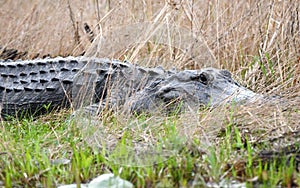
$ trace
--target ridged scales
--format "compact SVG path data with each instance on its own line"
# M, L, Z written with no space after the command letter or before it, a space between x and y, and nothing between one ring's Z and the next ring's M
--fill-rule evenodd
M60 58L46 59L27 61L5 62L0 62L0 97L2 101L2 107L1 115L7 114L12 115L19 113L18 116L28 112L33 113L38 109L45 110L44 105L51 104L51 109L60 105L68 105L68 95L70 92L74 76L84 65L76 59L71 57L69 58Z
M44 113L46 106L50 105L49 110L58 107L65 107L70 106L70 102L75 98L78 108L83 105L87 105L84 100L94 103L100 100L106 100L107 88L111 89L110 102L115 103L118 101L124 101L124 98L132 91L136 91L143 88L150 80L164 75L164 70L160 68L147 69L124 62L116 61L100 58L76 57L56 58L52 58L11 62L13 61L0 62L0 97L1 101L0 105L2 118L7 115L20 117L27 114L34 115Z

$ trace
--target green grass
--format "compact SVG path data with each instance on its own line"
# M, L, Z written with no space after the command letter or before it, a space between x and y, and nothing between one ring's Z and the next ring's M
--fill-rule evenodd
M137 187L183 187L204 186L209 183L227 182L229 186L233 180L245 182L247 186L252 187L259 185L263 187L272 187L277 185L288 186L299 183L300 179L293 160L287 161L265 161L255 158L256 148L246 138L244 142L238 127L233 122L235 117L232 110L228 115L229 119L222 123L227 126L223 134L219 134L217 143L209 146L203 150L201 140L186 138L180 131L181 116L166 117L159 120L160 124L156 128L161 127L156 131L144 133L139 132L139 136L151 135L156 140L158 156L166 151L173 151L159 160L149 162L144 157L140 163L135 163L129 158L134 156L131 149L135 146L129 147L136 139L135 131L126 130L117 141L116 148L95 148L86 142L86 136L81 129L69 121L68 114L60 115L54 114L32 121L27 119L2 122L0 136L1 140L0 147L0 180L6 187L17 186L24 186L33 187L38 186L51 187L63 184L78 183L85 183L99 175L111 172L131 182ZM139 122L136 126L143 122L141 130L146 130L151 123L148 117L141 116L136 119L127 120L134 123ZM110 117L115 120L101 126L110 126L118 122L118 117ZM58 163L62 159L70 159L69 163ZM115 132L117 128L112 126L110 131ZM150 156L155 158L155 154Z

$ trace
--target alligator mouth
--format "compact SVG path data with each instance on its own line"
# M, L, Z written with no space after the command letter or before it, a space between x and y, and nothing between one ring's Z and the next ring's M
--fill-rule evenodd
M214 107L220 106L225 104L229 104L233 103L238 104L242 104L251 103L255 101L260 98L260 95L257 94L248 89L238 85L234 85L231 87L228 86L228 87L224 89L220 89L220 92L212 92L211 95L211 106Z

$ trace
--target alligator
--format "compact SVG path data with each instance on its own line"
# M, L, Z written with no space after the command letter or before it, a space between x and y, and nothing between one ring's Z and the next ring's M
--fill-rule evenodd
M167 111L173 109L175 105L180 105L182 109L190 107L210 106L213 107L226 103L234 101L238 103L247 102L261 96L242 86L232 78L230 71L211 68L205 68L198 70L188 70L178 71L174 69L166 70L160 67L150 68L146 68L124 61L124 62L102 58L79 56L81 57L73 57L60 57L29 60L5 61L0 62L0 109L2 118L13 117L21 117L27 114L34 116L42 114L52 109L59 108L74 107L75 109L84 108L84 110L98 113L106 106L113 108L126 107L129 111L137 113L156 111L159 108L166 107Z

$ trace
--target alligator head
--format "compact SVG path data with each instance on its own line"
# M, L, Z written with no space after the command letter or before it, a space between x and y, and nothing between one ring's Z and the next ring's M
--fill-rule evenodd
M230 72L226 70L221 70L213 68L207 68L199 70L187 70L176 73L164 79L156 80L130 98L125 106L130 106L131 111L137 112L137 113L154 111L158 108L166 107L168 110L177 108L179 104L183 107L193 108L193 109L205 106L215 107L224 104L233 102L238 103L245 103L250 102L260 97L261 96L242 86L233 79Z

